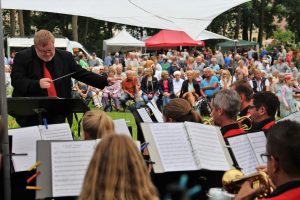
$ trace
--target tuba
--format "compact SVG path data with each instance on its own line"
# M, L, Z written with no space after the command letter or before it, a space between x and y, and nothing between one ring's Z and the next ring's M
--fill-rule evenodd
M240 128L247 132L248 131L252 128L252 121L250 117L251 116L245 115L247 116L238 117L237 120L238 123ZM246 123L248 122L250 125L250 126Z
M261 185L265 186L264 187L263 191L259 193L256 197L261 198L269 196L272 192L273 188L268 175L264 172L261 171L250 175L246 176L239 170L234 169L232 170L226 171L223 176L222 181L223 186L226 191L233 194L237 194L239 191L242 185L245 181L250 181L251 183L252 188L257 188Z

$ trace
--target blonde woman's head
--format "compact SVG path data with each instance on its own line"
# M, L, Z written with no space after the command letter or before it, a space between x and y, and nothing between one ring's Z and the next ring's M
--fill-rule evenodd
M81 194L80 194L79 200L134 200L140 199L147 200L158 200L157 193L155 188L152 183L143 158L136 145L128 136L122 135L110 135L101 140L101 141L97 146L92 158L85 176Z
M105 112L98 110L94 110L86 112L83 118L82 125L84 133L84 139L92 139L103 138L104 136L111 135L115 133L115 129L113 121Z

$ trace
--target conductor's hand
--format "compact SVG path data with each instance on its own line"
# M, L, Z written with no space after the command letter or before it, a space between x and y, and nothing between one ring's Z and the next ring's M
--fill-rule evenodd
M50 87L51 79L47 78L43 78L39 80L39 84L42 89L46 89Z

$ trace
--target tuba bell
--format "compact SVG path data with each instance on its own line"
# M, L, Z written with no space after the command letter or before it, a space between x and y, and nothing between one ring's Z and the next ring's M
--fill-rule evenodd
M268 175L264 172L261 171L250 175L246 176L239 170L234 169L232 170L226 171L223 176L222 181L223 186L226 191L233 194L237 194L239 191L242 185L245 181L250 181L251 183L252 188L257 188L261 185L265 187L264 188L263 191L259 193L256 197L261 198L269 196L272 192L273 188Z

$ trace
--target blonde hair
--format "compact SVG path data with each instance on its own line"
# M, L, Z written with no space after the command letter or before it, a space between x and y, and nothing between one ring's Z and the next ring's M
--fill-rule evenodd
M136 145L128 136L122 135L110 135L101 140L101 141L97 146L92 158L85 176L81 193L78 200L152 200L158 200L157 193L155 188L152 183L144 161Z
M130 65L129 64L126 68L126 72L128 70L133 70L133 67Z
M221 79L223 79L223 75L224 73L228 75L229 75L229 79L233 78L232 77L231 74L229 70L222 70L221 75L222 73Z
M187 72L186 70L186 75L194 75L194 71L192 70L188 70Z
M34 45L38 45L45 46L50 42L52 42L54 45L55 39L53 35L50 31L42 29L42 30L39 31L35 33L34 40Z
M201 115L193 109L191 105L187 100L181 98L171 99L170 103L166 104L163 108L163 116L166 118L170 118L175 121L178 122L190 121L191 122L197 122L201 123L202 121Z
M115 71L114 67L109 67L108 69L108 73L112 73L111 72L115 74L116 74L116 69Z
M115 130L114 124L112 119L104 112L99 110L94 110L86 112L83 118L82 124L85 138L88 139L94 139L101 138L108 135L114 134Z
M162 78L169 75L168 71L164 70L163 70L161 74L161 76Z

